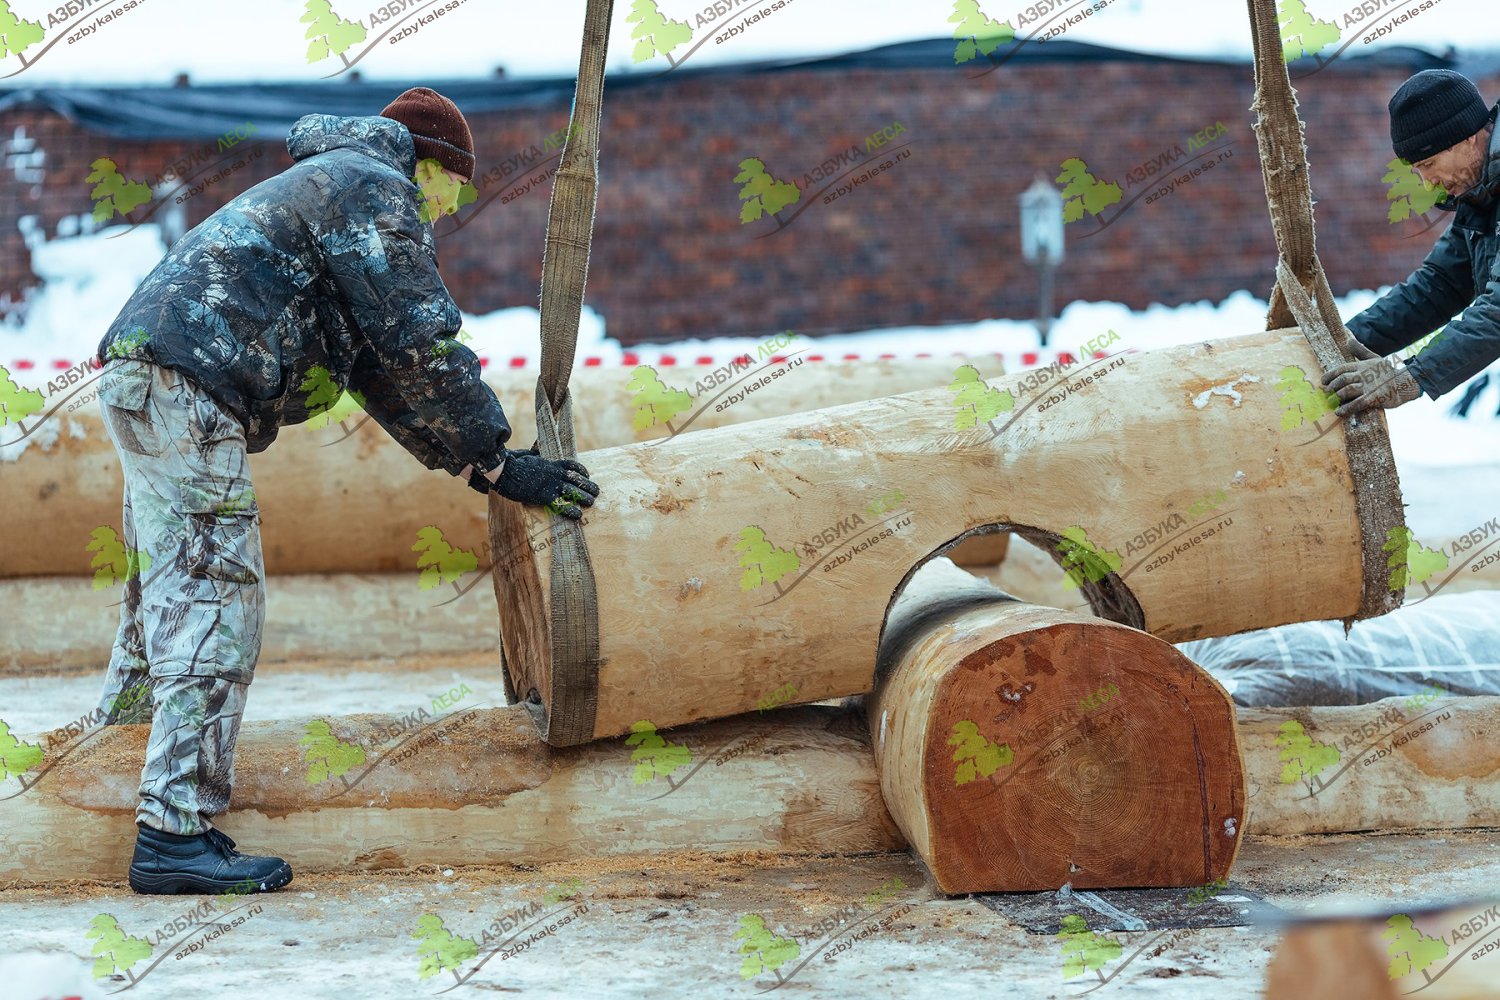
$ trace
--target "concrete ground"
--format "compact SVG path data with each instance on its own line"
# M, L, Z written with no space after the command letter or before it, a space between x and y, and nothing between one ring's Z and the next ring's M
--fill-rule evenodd
M178 960L175 955L203 937L201 930L170 937L129 968L137 984L122 977L90 983L91 931L102 914L113 917L124 934L149 940L200 897L139 897L122 884L87 884L0 893L0 925L9 929L0 981L15 985L41 968L56 969L52 993L4 993L15 998L103 995L121 989L138 996L237 998L413 998L456 986L451 971L421 978L418 921L481 945L474 954L452 949L466 982L452 991L544 998L750 997L769 991L804 997L1066 998L1100 982L1093 972L1064 981L1060 944L1051 934L1031 934L971 898L945 899L935 893L921 864L903 854L864 857L676 856L559 863L531 869L441 869L301 877L280 894L258 897L236 912L248 920ZM1500 884L1500 838L1495 830L1410 836L1355 835L1247 841L1232 881L1295 915L1322 908L1405 907L1468 896ZM1171 935L1161 955L1144 954L1094 993L1178 1000L1256 997L1278 937L1273 927L1202 928ZM805 938L781 969L784 985L767 973L744 979L736 932L749 914L778 936L796 935L883 886L890 895L873 906L894 920ZM504 915L534 909L540 922L500 950L515 932L497 925ZM825 954L868 926L877 929L829 960ZM543 892L556 886L582 902L544 903ZM554 928L513 956L511 950L550 923ZM1112 935L1129 954L1141 936ZM481 941L494 920L497 936Z
M439 868L299 877L289 888L223 918L249 918L179 960L175 955L203 937L204 929L157 937L161 928L200 904L201 897L138 897L121 882L0 891L0 927L7 928L0 996L20 1000L108 995L280 998L412 998L455 985L448 971L423 980L416 928L426 914L442 919L441 932L482 945L471 958L460 943L449 950L465 974L514 931L496 927L494 940L482 942L490 922L539 902L549 886L576 888L589 909L513 956L500 951L456 989L541 998L751 997L776 984L771 973L743 979L737 932L746 915L759 915L774 936L799 936L798 954L779 968L788 981L773 992L806 997L1070 997L1099 982L1093 973L1064 981L1060 943L1050 934L1032 934L973 899L940 897L920 863L901 854L859 857L681 855L579 860L529 868ZM1402 909L1493 894L1500 885L1500 831L1266 839L1254 837L1252 824L1231 881L1294 915L1329 907ZM286 719L321 712L404 712L463 682L485 699L498 697L498 668L478 653L473 658L263 665L246 712L251 719ZM1095 993L1182 999L1257 997L1278 932L1270 927L1207 928L1170 936L1166 952L1139 957ZM0 679L0 702L18 733L39 732L88 712L98 694L98 678L76 675ZM891 896L874 907L895 920L826 961L847 933L798 934L884 885ZM113 952L140 983L91 976L101 914L114 918L121 934L153 946L132 966L128 948ZM521 940L571 913L571 903L539 906ZM1114 934L1128 955L1143 937ZM47 988L29 992L27 976L46 976ZM246 851L275 851L276 843L245 843Z
M1205 928L1170 934L1163 952L1105 964L1103 971L1064 979L1062 944L1050 933L1033 934L973 898L946 899L936 892L922 865L905 854L852 857L675 854L498 868L429 867L406 871L299 876L283 893L227 903L234 911L210 922L202 909L176 933L161 930L201 905L204 897L139 897L121 881L1 890L0 999L9 1000L127 995L220 998L413 998L452 989L540 998L752 997L767 992L805 997L1064 998L1084 993L1189 1000L1258 997L1279 932L1269 926ZM1400 912L1424 905L1494 896L1500 889L1500 830L1258 839L1251 824L1231 881L1295 916L1332 909ZM463 683L487 704L502 701L499 666L492 651L469 654L262 664L246 713L249 720L293 719L319 713L410 712ZM17 733L40 733L86 714L98 699L100 676L75 670L49 676L0 676L0 713ZM1061 574L1045 558L1018 545L996 582L1031 600L1056 599ZM875 918L843 930L801 933L885 887ZM754 944L781 975L751 967L740 949L760 925ZM423 943L457 969L422 977ZM1110 933L1128 956L1145 936ZM543 902L544 893L557 886L579 900ZM275 843L244 843L248 851L275 851ZM1487 957L1500 985L1500 952ZM523 910L520 934L504 921Z

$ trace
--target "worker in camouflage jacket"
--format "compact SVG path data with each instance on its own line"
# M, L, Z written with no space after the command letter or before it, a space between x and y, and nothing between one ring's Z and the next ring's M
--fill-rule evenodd
M461 315L439 275L431 222L457 207L456 193L476 169L471 132L455 104L433 91L421 87L402 94L376 118L308 116L295 123L287 142L294 165L237 197L180 239L137 289L99 344L101 409L125 473L123 540L139 571L130 573L101 704L113 723L150 720L152 727L142 775L130 885L142 893L270 891L291 882L291 868L279 858L243 856L211 820L229 807L236 739L260 645L265 603L259 516L246 458L271 444L280 428L317 414L308 394L347 389L363 396L365 411L427 467L463 477L473 488L578 519L599 492L582 465L506 448L511 429L472 352L457 341ZM151 688L150 704L122 709L143 683Z
M1328 370L1323 383L1341 399L1340 417L1375 408L1393 408L1414 400L1424 392L1434 399L1465 383L1500 358L1500 159L1496 130L1497 108L1488 107L1471 80L1449 70L1426 70L1403 83L1390 102L1392 144L1397 156L1411 163L1424 182L1441 185L1446 196L1435 206L1455 217L1419 269L1346 325L1354 339L1346 346L1358 360ZM1388 357L1440 329L1444 328L1411 359Z

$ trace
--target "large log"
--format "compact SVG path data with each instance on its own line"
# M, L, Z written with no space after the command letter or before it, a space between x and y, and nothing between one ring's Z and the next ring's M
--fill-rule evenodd
M1285 932L1267 968L1266 1000L1326 1000L1330 997L1357 997L1361 1000L1395 1000L1418 992L1433 1000L1494 1000L1500 996L1500 902L1491 890L1487 901L1422 908L1411 907L1401 912L1316 918L1291 925Z
M1079 614L1017 602L940 559L918 571L892 611L879 655L880 686L867 702L875 755L887 808L944 893L1045 891L1070 883L1076 888L1190 886L1227 878L1243 836L1246 808L1245 773L1236 736L1234 707L1222 687L1169 644L1135 629Z
M1077 589L1069 589L1066 576L1050 554L1024 542L1009 547L1003 559L992 564L961 563L973 566L1001 589L1031 603L1064 608L1088 608ZM1439 594L1454 594L1478 590L1500 590L1500 560L1486 563L1489 554L1481 547L1477 549L1464 537L1473 526L1474 521L1466 519L1440 531L1418 532L1420 542L1424 547L1446 554L1461 554L1450 558L1450 566L1427 581L1412 587L1405 598L1409 605ZM1469 488L1462 481L1469 469L1453 470L1445 486L1451 491ZM1408 508L1416 511L1421 506L1413 501ZM1433 490L1430 481L1423 489ZM1424 475L1435 471L1424 468Z
M286 427L270 449L251 458L252 477L262 517L265 565L270 574L377 572L414 569L417 557L412 548L421 527L437 526L450 545L482 555L488 540L483 497L448 475L427 470L363 413L355 412L343 425ZM8 515L0 521L0 577L89 575L91 554L84 551L94 528L119 525L122 483L119 465L100 417L93 384L78 383L49 407L46 422L0 426L0 492ZM692 407L663 424L641 421L630 368L582 368L573 380L577 433L581 448L598 448L666 438L681 433L948 384L961 358L808 363L794 345L786 350L796 363L783 377L753 389L762 370L786 369L768 359L710 389L719 367L688 366L659 369L663 386L694 396ZM486 375L512 422L516 446L527 447L536 439L534 410L535 370L502 370ZM974 362L988 374L1004 370L997 357ZM997 552L972 557L993 565Z
M345 775L308 783L307 722L248 722L241 732L235 794L222 826L248 849L283 850L301 872L422 865L494 864L666 851L860 852L902 849L905 837L885 807L863 713L822 706L792 708L660 733L662 748L615 741L560 751L544 746L521 708L488 710L452 729L467 713L466 702L431 720L436 731L407 729L402 715L325 716L332 737L361 745L367 759ZM23 777L36 785L19 796L20 779L0 780L0 883L95 878L120 880L129 857L134 799L144 750L144 727L121 727L114 732L49 747L45 736L14 734L46 753ZM1332 810L1331 823L1289 806L1291 797L1264 792L1280 768L1263 727L1253 724L1240 728L1251 780L1250 835L1400 829L1453 829L1500 826L1500 771L1477 772L1464 778L1472 798L1489 803L1486 810L1455 810L1447 786L1412 781L1400 794L1400 810L1381 807L1375 794L1360 797L1370 811ZM1465 700L1500 720L1500 698ZM1312 726L1339 709L1308 709ZM395 759L415 744L421 748L410 760ZM651 766L653 749L661 750L659 774ZM41 766L64 762L37 781ZM991 823L1002 830L1009 821L998 814ZM637 785L636 768L649 768Z
M497 644L494 634L496 606L487 571L475 570L450 584L424 590L418 571L370 575L284 576L269 579L266 588L266 615L258 664L325 658L334 662L375 661L391 670L403 670L402 657L487 657L492 664ZM110 657L119 619L120 586L95 589L87 576L0 579L0 617L4 623L0 654L0 676L88 670L102 675Z
M1500 826L1500 697L1456 698L1432 695L1390 698L1366 705L1308 708L1239 709L1240 731L1250 783L1250 814L1256 833L1272 835L1371 830L1484 827Z
M695 729L559 751L540 743L523 708L470 710L461 703L409 729L402 717L363 715L326 718L327 736L361 748L362 760L346 773L310 772L310 722L247 723L240 733L232 807L221 826L247 850L279 851L298 872L441 865L527 863L662 851L840 853L900 850L903 844L883 805L858 714L831 708L801 708L778 713L776 726L753 719L719 722ZM22 794L17 779L0 782L0 885L82 878L123 879L134 839L133 812L148 727L122 725L50 749L44 762L24 776L33 785Z
M1365 576L1390 577L1384 558L1366 556L1341 424L1326 415L1298 426L1284 399L1295 384L1311 389L1321 370L1300 331L1285 330L1094 362L1054 389L1031 390L1040 377L976 383L959 396L941 388L679 437L660 446L633 446L588 453L583 460L609 488L581 526L513 505L492 504L491 529L505 665L512 690L530 702L549 740L566 730L603 737L622 733L643 714L669 726L751 710L765 690L790 682L809 701L869 692L886 609L912 571L959 539L994 528L1015 531L1067 565L1096 614L1176 642L1297 621L1364 617L1388 611L1398 600L1382 586L1373 602L1365 601ZM595 677L555 676L551 617L595 613L575 595L550 593L552 533L585 530L597 584L601 664Z

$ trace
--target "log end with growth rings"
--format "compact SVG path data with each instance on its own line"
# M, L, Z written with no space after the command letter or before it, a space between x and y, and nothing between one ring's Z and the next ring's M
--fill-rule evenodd
M1074 888L1193 886L1227 878L1244 832L1247 788L1233 705L1221 686L1168 643L1127 626L1007 599L965 600L940 587L919 601L946 611L910 615L889 630L882 644L883 681L869 703L872 736L885 802L945 893L1043 891L1071 883Z

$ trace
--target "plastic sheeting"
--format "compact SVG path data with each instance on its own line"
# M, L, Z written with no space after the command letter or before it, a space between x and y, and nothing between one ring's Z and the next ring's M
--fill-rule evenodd
M1430 598L1403 607L1383 617L1357 623L1346 640L1342 623L1335 621L1300 623L1237 635L1178 644L1177 648L1213 675L1228 690L1236 704L1247 706L1300 706L1364 704L1387 697L1420 694L1434 687L1453 695L1500 695L1500 591L1478 591Z

